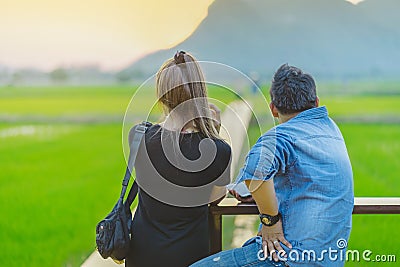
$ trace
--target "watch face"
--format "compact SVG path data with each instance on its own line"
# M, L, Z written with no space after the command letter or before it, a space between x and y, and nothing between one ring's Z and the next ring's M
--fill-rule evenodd
M271 222L269 218L265 217L263 217L262 220L263 223L266 224L270 224Z

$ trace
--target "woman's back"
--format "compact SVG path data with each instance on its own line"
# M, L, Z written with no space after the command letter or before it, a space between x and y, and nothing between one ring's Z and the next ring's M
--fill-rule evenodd
M138 266L142 267L151 266L187 266L209 254L208 229L208 211L207 204L191 207L190 203L185 206L185 199L182 199L182 205L178 206L164 203L155 192L164 188L158 188L150 192L142 186L139 195L139 203L134 217L132 231L131 252L126 261L126 266ZM156 178L149 169L157 173L169 182L180 186L192 188L205 185L217 180L216 185L224 186L230 182L229 172L224 172L229 167L231 152L229 145L218 139L213 140L216 148L216 154L210 165L198 171L186 171L172 164L170 159L164 154L165 148L162 144L163 132L167 135L174 133L162 128L157 124L148 129L145 136L145 146L140 147L136 162L136 174L140 186L140 181L148 181ZM186 159L193 161L202 156L199 150L200 143L205 137L199 132L179 134L179 145L180 151Z

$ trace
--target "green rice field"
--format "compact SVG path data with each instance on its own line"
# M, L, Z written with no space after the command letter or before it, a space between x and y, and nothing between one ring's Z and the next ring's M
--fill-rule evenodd
M122 151L122 122L125 110L134 92L134 87L116 87L0 88L0 199L2 214L0 218L0 266L79 266L95 248L95 225L109 212L117 198L124 169L124 159ZM322 85L321 104L326 105L332 117L336 118L345 138L353 167L356 196L381 196L400 197L400 181L398 177L400 170L400 125L397 121L380 123L380 118L395 118L400 116L400 89L393 95L396 84L376 84L375 88L390 87L390 94L373 94L370 84L353 84L356 94L328 94L332 84ZM348 249L370 250L375 254L394 254L400 262L400 234L397 230L400 222L400 215L354 215L352 232ZM135 101L138 121L144 117L155 102L154 90L147 88ZM227 104L237 98L219 88L210 88L210 96ZM261 97L248 96L261 117L268 116L267 107ZM224 223L224 244L228 249L233 229L233 218L227 218ZM358 262L345 264L347 266L399 266L394 263ZM378 118L369 123L342 121L345 116ZM259 134L253 123L249 130L250 143L254 143ZM159 117L160 111L157 107L153 112L155 119Z

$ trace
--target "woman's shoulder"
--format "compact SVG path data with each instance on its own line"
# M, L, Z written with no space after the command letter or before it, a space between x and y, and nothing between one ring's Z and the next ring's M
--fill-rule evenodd
M224 153L230 155L231 153L231 147L225 140L221 139L215 139L214 142L216 143L218 150L220 153Z
M145 133L146 137L150 134L153 134L159 129L160 125L158 124L152 124L150 123ZM131 143L133 139L134 133L135 135L136 130L140 125L141 124L137 124L133 126L132 127L129 131L128 137L129 143Z

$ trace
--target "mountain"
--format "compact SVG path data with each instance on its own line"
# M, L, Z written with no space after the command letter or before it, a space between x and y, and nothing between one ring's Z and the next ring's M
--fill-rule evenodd
M391 78L400 77L400 17L398 13L400 2L396 0L367 0L357 5L341 0L216 0L209 8L208 15L191 36L178 45L170 49L158 51L139 60L125 70L129 71L140 71L147 74L154 74L165 60L171 57L178 50L189 51L200 60L221 62L236 68L246 73L257 72L268 78L282 64L287 62L292 65L298 66L320 78L329 79L376 78Z

